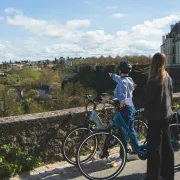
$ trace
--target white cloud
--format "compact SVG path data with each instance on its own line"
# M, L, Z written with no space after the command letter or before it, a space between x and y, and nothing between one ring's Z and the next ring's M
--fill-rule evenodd
M120 18L124 16L124 14L120 13L116 13L111 16L115 18Z
M1 15L0 17L0 21L4 19Z
M43 44L41 41L41 39L35 40L34 38L30 38L25 40L21 39L17 39L11 42L7 41L3 42L0 43L0 58L2 61L5 60L23 60L28 59L33 60L52 59L54 59L56 57L72 55L76 54L83 55L84 51L80 46L76 44L68 43L64 44L64 43L59 44L57 43L50 43L47 45Z
M36 35L46 37L55 38L72 39L74 34L72 33L72 29L75 29L84 26L89 26L91 22L90 20L80 20L76 19L74 20L70 20L66 22L66 25L63 25L57 22L51 21L42 20L24 16L23 14L18 14L16 15L7 17L7 24L21 27Z
M6 7L5 12L9 14L12 13L21 14L23 12L21 10L16 8L10 7L11 8L7 8Z
M81 20L76 19L72 20L66 22L67 27L74 29L78 28L82 26L86 26L86 27L90 25L91 23L91 21L89 20Z
M151 21L145 21L141 24L136 25L130 28L130 29L118 31L114 34L109 34L102 30L96 30L86 31L78 29L73 29L83 26L90 26L90 20L76 20L67 21L64 25L57 22L37 19L31 17L27 17L22 14L17 14L12 16L7 17L7 24L20 27L30 32L35 36L33 39L10 41L8 42L0 41L0 58L16 60L19 59L30 59L34 60L41 59L54 59L55 57L66 56L85 56L114 55L123 55L136 54L151 55L156 52L160 50L161 41L162 37L165 33L165 29L172 23L180 18L180 15L172 15L161 18L155 19Z
M69 30L64 26L61 25L61 24L54 22L42 20L37 19L24 16L25 15L16 15L12 17L7 16L7 24L21 27L29 31L34 34L41 36L53 38L67 38L70 34Z

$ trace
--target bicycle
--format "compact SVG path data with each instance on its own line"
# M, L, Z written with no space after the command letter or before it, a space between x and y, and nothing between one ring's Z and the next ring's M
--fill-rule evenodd
M175 170L180 169L180 155L179 151L180 147L180 142L179 144L180 140L180 110L176 110L175 112L174 110L173 119L170 125L171 141L173 146L175 159L175 163L173 164L175 164L174 168Z
M95 129L105 129L106 127L105 123L109 124L109 120L108 115L105 110L106 104L109 104L106 98L103 98L103 96L108 95L105 93L103 93L102 96L101 102L103 102L103 108L102 110L105 121L104 120L104 124L96 111L96 109L97 105L95 101L92 97L91 95L85 95L84 97L87 102L85 107L87 112L88 107L89 103L93 103L93 109L90 114L89 120L85 120L85 123L73 129L66 135L62 144L62 152L64 159L68 162L73 165L76 165L76 158L75 160L76 153L76 149L73 147L78 147L79 144L86 135L95 131ZM143 109L139 109L141 110L136 111L136 116L137 120L134 121L135 131L136 129L138 139L143 141L145 138L147 134L147 124L144 122L140 120L140 116L143 111ZM82 161L82 163L85 163L88 159L89 157ZM86 144L86 147L92 148L90 145ZM94 139L94 142L97 143L97 139ZM72 145L72 148L70 148L70 145ZM130 149L128 153L131 153Z
M81 173L88 179L93 180L104 179L109 180L114 178L119 175L124 168L126 164L127 160L127 141L129 142L133 150L138 156L142 160L146 160L148 152L147 151L147 142L142 143L137 145L135 141L134 137L123 119L120 112L116 111L114 115L114 120L119 120L119 124L115 124L115 126L110 126L106 129L99 129L87 135L84 139L79 145L77 150L76 157L77 165ZM179 150L178 142L172 137L171 137L174 149L175 152ZM114 99L108 102L117 107L119 103L117 99ZM116 140L116 146L110 146L112 139ZM91 149L86 148L83 144L91 144ZM96 139L96 144L92 141L92 139ZM80 163L85 159L86 159L86 163ZM91 158L87 159L86 157L90 157L92 154ZM118 127L120 130L120 132L117 131ZM93 150L93 154L92 151L90 151Z
M85 95L84 96L85 102L86 116L89 115L89 119L85 119L85 121L83 125L79 125L79 126L73 129L68 133L66 135L62 144L62 152L63 156L66 160L68 162L73 165L76 165L75 155L77 153L73 151L76 149L73 147L76 147L77 148L79 143L83 137L84 137L89 133L94 131L96 127L99 128L104 128L105 126L99 116L99 115L96 110L97 109L97 105L95 101L92 97L92 95L87 94ZM93 108L90 114L88 114L88 106L91 102L93 104ZM105 103L103 103L102 114L104 117L105 118L106 118L105 109ZM69 148L69 144L72 144L72 148Z

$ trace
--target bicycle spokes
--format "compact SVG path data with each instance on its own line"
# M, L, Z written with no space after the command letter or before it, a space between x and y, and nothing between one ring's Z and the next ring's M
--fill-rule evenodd
M82 142L80 146L77 155L78 153L77 159L80 163L81 162L87 157L93 157L91 159L89 158L87 162L85 163L81 163L79 164L80 170L84 173L82 174L86 174L89 179L107 179L107 177L112 177L119 171L123 168L126 160L126 152L124 146L120 140L116 137L115 137L111 134L102 134L104 133L98 134L99 133L96 134L91 136ZM84 148L84 144L89 144L89 142L92 142L94 138L98 139L97 148L96 146L96 151L92 152L88 151L88 149L85 153L83 146ZM116 142L113 146L109 146L110 140Z

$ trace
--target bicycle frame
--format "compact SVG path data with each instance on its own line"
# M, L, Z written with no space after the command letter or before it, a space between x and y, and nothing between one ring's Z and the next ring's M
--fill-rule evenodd
M146 157L148 152L147 149L147 143L143 144L138 144L138 146L136 145L134 137L126 124L120 113L121 112L115 112L113 120L113 122L112 129L114 125L115 126L121 129L120 133L121 132L127 143L128 142L129 142L134 152L135 152L139 155L144 155L142 156ZM177 149L178 147L177 140L172 137L171 136L171 141L173 145L174 151L175 151L179 150ZM172 124L170 125L178 126L177 122L176 124ZM114 122L119 122L118 124Z
M85 97L87 98L85 99L89 101L87 102L85 107L86 109L86 111L88 111L87 109L88 105L90 102L93 103L93 109L90 114L89 120L87 123L88 127L91 128L89 123L89 121L92 122L94 122L96 124L96 128L99 129L104 129L106 126L105 125L100 118L96 111L96 108L97 106L94 100L89 97L91 96L87 95ZM105 109L105 104L106 104L104 101L103 105L103 109Z
M180 125L178 120L178 116L179 110L176 111L175 110L173 116L175 116L175 121L170 124L170 130L172 130L171 127L174 127L176 132L175 133L174 135L173 133L173 138L171 135L171 140L174 150L174 151L178 151L180 147L179 143L180 137L179 131Z
M121 112L115 112L113 120L113 122L112 129L114 125L115 126L119 128L120 128L122 134L125 139L125 140L129 142L134 152L136 152L136 153L145 157L147 156L147 148L147 143L143 144L138 144L138 146L136 145L134 137L126 124L120 113ZM117 122L118 120L119 124L115 123L116 122ZM146 151L144 151L145 148L146 150ZM142 151L141 149L142 149L144 150Z
M104 129L105 127L105 125L103 124L96 111L93 109L90 116L90 120L94 122L95 122L96 125L98 129Z

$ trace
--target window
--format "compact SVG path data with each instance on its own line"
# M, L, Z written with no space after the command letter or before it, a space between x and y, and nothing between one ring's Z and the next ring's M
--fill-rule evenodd
M178 54L178 46L176 46L176 51Z

